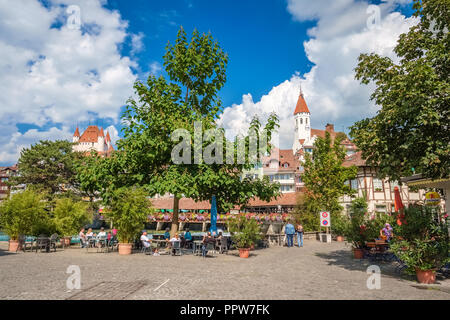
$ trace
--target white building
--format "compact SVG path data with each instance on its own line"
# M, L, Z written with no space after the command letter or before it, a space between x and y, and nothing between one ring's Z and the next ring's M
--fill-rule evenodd
M73 136L73 142L75 143L72 150L79 152L83 152L87 153L93 151L99 152L98 154L107 156L114 150L109 133L109 132L104 133L103 127L99 129L99 127L91 125L93 126L88 126L81 136L78 127L77 127L75 132Z

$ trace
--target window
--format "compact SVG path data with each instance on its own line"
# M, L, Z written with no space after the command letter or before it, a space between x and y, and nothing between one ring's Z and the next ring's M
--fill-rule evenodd
M285 168L288 168L289 166L288 162L287 164L286 162L284 165Z
M301 172L305 171L304 170L304 167L303 166L299 166L298 170Z
M375 211L378 213L386 213L386 205L375 205Z
M351 187L353 190L357 190L358 188L358 184L356 179L353 179L350 181Z
M300 124L303 124L303 120L304 119L300 118Z
M305 120L305 124L308 124L308 119L306 118Z
M378 192L384 191L383 190L383 184L382 180L378 179L379 178L374 178L373 180L374 190Z
M390 181L390 183L392 191L394 191L395 186L396 187L399 187L400 189L399 183L398 185L398 181Z

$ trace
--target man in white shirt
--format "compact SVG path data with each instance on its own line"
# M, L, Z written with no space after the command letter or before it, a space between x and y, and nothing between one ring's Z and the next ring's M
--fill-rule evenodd
M153 236L148 237L146 231L144 231L141 236L140 239L144 246L147 248L151 245L152 237Z
M178 233L176 233L174 237L171 239L170 239L172 250L172 254L175 255L176 251L176 249L174 249L174 242L180 242L182 241L181 240ZM181 247L181 243L180 244L178 247L179 248Z

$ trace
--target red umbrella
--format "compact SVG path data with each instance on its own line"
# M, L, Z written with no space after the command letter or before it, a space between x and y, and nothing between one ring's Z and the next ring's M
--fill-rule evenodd
M404 217L404 206L401 199L399 188L397 186L395 187L394 188L394 205L395 211L399 213L397 220L397 224L399 225L403 225L401 224L406 222L404 222L405 215Z

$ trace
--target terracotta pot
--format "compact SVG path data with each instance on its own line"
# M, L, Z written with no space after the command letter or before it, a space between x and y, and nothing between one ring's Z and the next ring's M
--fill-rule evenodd
M436 275L435 270L421 270L416 268L416 273L417 279L419 283L427 284L431 284L435 283L436 277Z
M132 251L132 244L130 243L119 243L118 250L119 254L122 255L130 255Z
M11 252L16 252L18 249L19 245L19 241L17 240L9 240L9 247L8 251Z
M250 248L250 250L254 250L255 248L255 244L252 244Z
M337 236L336 240L339 242L343 242L344 240L343 236Z
M65 237L62 239L64 242L64 246L66 247L70 246L71 241L71 237Z
M239 248L239 256L242 258L248 258L249 256L250 248Z
M353 248L353 254L355 259L363 259L364 255L364 250L362 249L357 248Z

